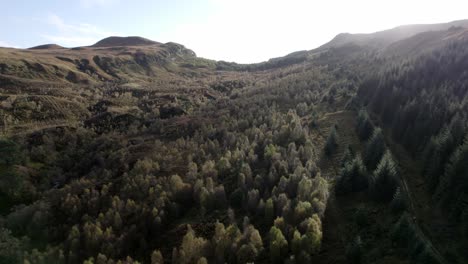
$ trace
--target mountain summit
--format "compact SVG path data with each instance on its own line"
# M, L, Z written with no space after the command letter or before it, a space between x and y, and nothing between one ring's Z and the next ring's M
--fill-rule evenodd
M34 50L51 49L65 49L65 48L59 45L55 44L45 44L43 45L35 46L28 49Z
M112 37L105 38L99 41L90 47L103 47L124 46L142 46L160 44L159 42L154 41L144 38L136 36L122 37L114 36L110 36Z

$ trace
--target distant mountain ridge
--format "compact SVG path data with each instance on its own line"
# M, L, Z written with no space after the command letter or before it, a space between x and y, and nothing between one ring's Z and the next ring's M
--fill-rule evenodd
M433 24L408 25L368 34L355 34L343 33L339 34L329 42L316 49L294 52L282 57L274 58L264 62L249 64L238 64L234 62L216 61L197 57L193 51L180 44L171 42L163 43L136 36L123 37L113 36L101 40L92 45L73 48L67 48L54 44L47 44L33 47L27 50L17 49L0 49L0 73L7 80L36 80L63 83L78 83L85 84L112 81L124 82L130 80L136 80L151 83L155 75L168 77L172 74L187 76L194 76L219 71L263 71L287 67L309 61L326 64L358 58L362 58L367 52L373 52L381 58L397 58L417 56L423 52L434 50L450 42L468 38L468 20L460 20L447 23ZM334 59L330 60L330 54Z
M468 39L468 27L450 27L449 29L437 31L428 31L417 34L402 40L396 41L392 43L385 47L383 51L384 55L389 56L394 56L407 57L412 55L414 56L430 50L433 50L447 44L447 43L456 41L464 39Z
M319 47L318 49L324 49L338 47L350 44L383 48L398 41L411 37L420 33L431 31L442 31L447 30L453 27L457 27L468 28L468 20L458 20L453 22L434 24L419 24L399 26L391 29L370 33L360 33L356 34L346 33L341 33L336 36L329 42Z

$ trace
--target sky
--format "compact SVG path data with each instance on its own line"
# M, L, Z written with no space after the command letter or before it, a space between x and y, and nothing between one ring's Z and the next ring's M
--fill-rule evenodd
M310 50L327 42L339 33L369 33L405 24L438 23L468 18L468 0L462 0L395 0L389 1L369 0L211 0L27 0L0 0L2 23L0 30L0 46L7 47L26 48L42 44L54 43L67 47L91 45L103 38L110 36L140 36L164 43L172 41L179 43L196 52L198 56L211 59L248 63L260 62L301 50Z

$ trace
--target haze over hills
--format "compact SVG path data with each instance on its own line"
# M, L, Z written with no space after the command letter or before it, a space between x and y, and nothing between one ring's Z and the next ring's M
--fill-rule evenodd
M370 34L341 34L320 47L253 64L240 64L197 57L195 52L178 43L161 43L140 37L108 37L90 46L69 48L48 44L25 49L0 48L0 245L0 263L123 263L441 263L467 263L468 225L468 19L443 24L402 26Z

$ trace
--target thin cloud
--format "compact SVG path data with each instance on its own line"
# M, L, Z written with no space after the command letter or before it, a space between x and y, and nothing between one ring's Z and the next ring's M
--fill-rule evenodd
M48 40L49 42L59 44L68 47L84 46L91 45L100 40L100 38L86 37L78 37L60 36L56 36L44 34L41 37Z
M80 2L81 6L85 8L100 7L108 7L118 2L118 0L80 0Z
M13 45L7 42L3 41L0 40L0 47L5 47L16 48L20 48L19 46Z
M79 46L90 45L105 37L113 35L119 35L114 32L107 31L97 27L91 24L85 23L73 24L65 22L62 18L54 14L50 14L46 20L48 24L53 26L57 32L56 34L41 34L41 37L45 39L50 42L57 43L64 46Z
M69 33L77 33L95 35L104 36L108 36L112 34L112 32L100 29L97 27L93 25L85 23L77 24L78 25L69 24L65 23L63 19L58 16L54 14L50 14L48 17L48 23L54 26L61 31Z

